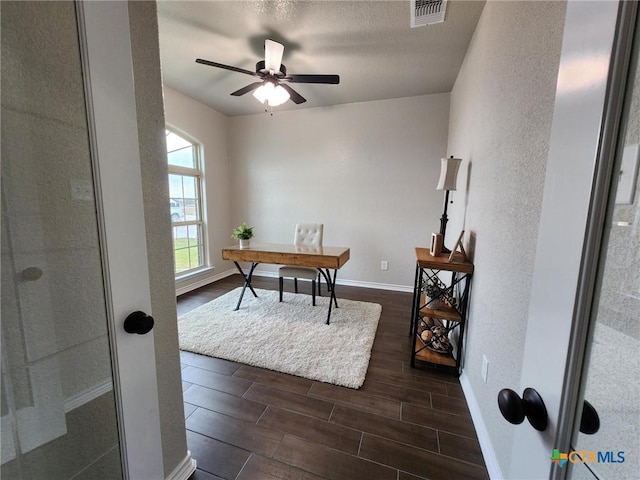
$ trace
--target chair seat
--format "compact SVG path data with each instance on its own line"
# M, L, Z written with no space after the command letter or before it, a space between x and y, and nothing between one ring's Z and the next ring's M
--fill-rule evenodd
M311 280L315 280L318 275L318 269L309 267L287 266L283 266L279 268L279 277L287 277L302 278Z

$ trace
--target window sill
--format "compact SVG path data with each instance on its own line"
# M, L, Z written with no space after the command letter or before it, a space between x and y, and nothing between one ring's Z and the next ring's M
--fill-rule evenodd
M216 268L209 266L211 267L204 267L198 270L175 277L176 295L180 295L210 283L213 281L213 275Z

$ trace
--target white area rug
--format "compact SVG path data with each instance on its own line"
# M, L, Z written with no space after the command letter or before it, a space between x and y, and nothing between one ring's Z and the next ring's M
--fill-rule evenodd
M382 308L379 304L338 299L339 308L332 310L330 325L326 324L329 297L316 297L316 307L311 306L311 295L284 293L283 303L279 303L277 291L257 289L258 299L247 289L240 309L233 312L242 288L238 288L180 317L178 322L180 349L295 375L315 380L358 389L364 382L374 338Z

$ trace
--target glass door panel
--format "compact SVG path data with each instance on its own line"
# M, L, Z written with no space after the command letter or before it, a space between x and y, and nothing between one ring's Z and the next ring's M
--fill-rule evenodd
M640 183L638 173L640 158L640 85L638 25L629 82L633 92L624 101L630 103L623 128L620 176L612 194L615 201L612 217L606 229L603 245L604 266L600 271L596 297L596 314L592 329L587 368L583 381L583 398L593 406L599 418L599 430L592 434L578 433L572 443L572 451L568 455L569 478L573 480L637 478L640 467L640 217Z
M102 265L94 192L76 14L73 2L3 2L1 8L2 61L1 268L2 321L1 452L0 479L122 479L122 470L110 354Z

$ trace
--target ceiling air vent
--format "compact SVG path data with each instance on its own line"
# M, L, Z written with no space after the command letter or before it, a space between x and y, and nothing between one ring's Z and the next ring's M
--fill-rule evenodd
M412 28L431 24L440 23L444 21L447 0L411 0L411 26Z

